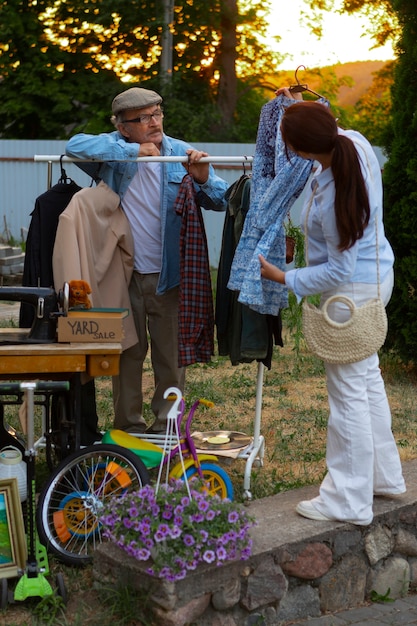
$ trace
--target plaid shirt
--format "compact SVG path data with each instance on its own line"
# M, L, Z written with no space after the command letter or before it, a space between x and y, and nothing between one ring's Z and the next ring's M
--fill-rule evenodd
M201 209L196 200L196 194L192 177L186 173L183 179L174 206L176 213L182 217L180 237L180 284L179 307L178 366L183 367L198 362L209 362L214 352L214 313L212 289L206 236Z

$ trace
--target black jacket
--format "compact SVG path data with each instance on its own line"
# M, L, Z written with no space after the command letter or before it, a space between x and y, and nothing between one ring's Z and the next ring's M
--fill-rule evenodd
M250 202L251 177L245 173L234 183L229 188L225 196L228 203L223 231L222 244L217 280L215 321L216 325L219 355L230 357L232 365L245 362L251 362L256 359L270 369L274 344L283 346L282 337L282 325L280 312L277 316L261 314L238 302L239 292L229 290L227 286L234 254L239 241Z

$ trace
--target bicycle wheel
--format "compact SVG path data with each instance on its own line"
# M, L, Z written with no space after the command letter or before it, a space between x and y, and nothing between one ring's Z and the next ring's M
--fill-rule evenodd
M217 495L222 499L228 498L229 500L233 500L234 496L234 490L230 478L224 469L214 463L202 462L201 467L204 482L207 484L208 492L212 495ZM199 475L197 468L193 466L186 471L186 476L188 480L194 477L198 477Z
M70 455L55 469L40 493L37 509L37 524L40 541L48 550L56 555L63 562L72 565L83 565L91 561L94 550L104 540L99 519L104 502L111 497L129 490L137 490L149 482L149 474L140 458L131 451L120 446L108 444L96 444L85 448Z

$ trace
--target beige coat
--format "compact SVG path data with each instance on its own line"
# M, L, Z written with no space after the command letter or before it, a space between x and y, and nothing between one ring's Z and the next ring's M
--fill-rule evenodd
M73 280L85 280L90 284L92 291L90 298L93 308L129 308L129 314L124 320L125 337L121 344L124 350L138 342L131 309L128 288L133 271L134 249L133 239L128 221L120 206L119 196L104 182L100 182L97 187L85 188L75 194L67 207L60 216L58 225L53 253L53 276L56 290L62 289L64 283Z

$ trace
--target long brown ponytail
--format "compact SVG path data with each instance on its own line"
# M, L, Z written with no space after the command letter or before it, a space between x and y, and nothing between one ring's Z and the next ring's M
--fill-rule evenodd
M369 199L365 182L362 174L359 156L352 141L347 137L338 133L336 120L326 106L319 102L297 102L288 108L284 113L281 124L281 134L288 149L308 154L332 154L331 163L335 186L335 212L337 228L340 240L338 246L341 251L349 249L359 239L363 236L363 232L369 221L370 213Z

